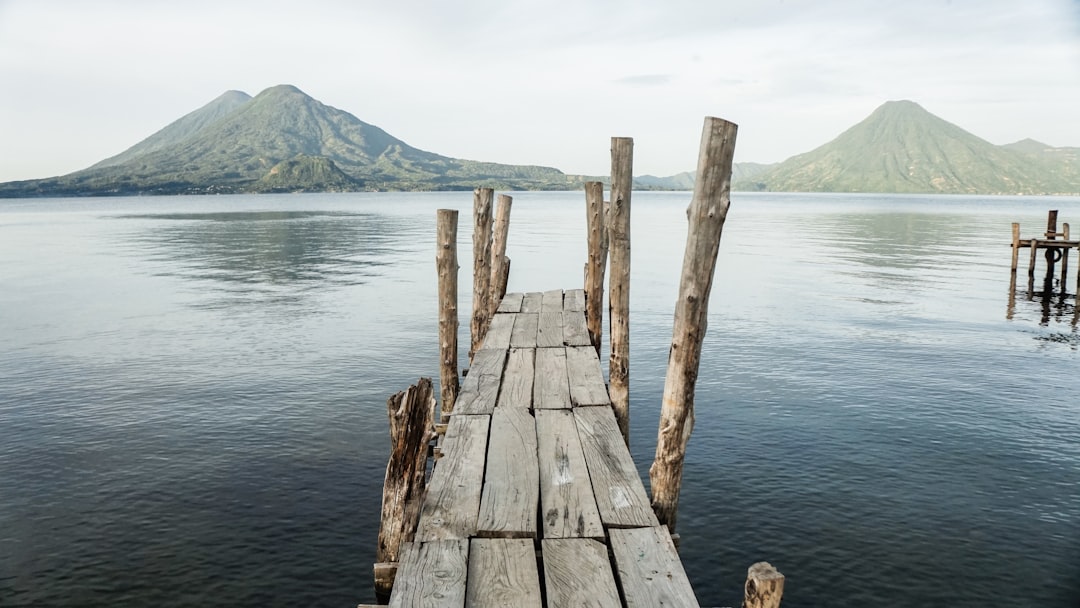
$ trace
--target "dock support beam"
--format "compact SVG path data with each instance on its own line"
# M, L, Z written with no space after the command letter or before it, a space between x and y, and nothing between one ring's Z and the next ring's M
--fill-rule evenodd
M586 311L586 322L591 343L599 356L602 343L602 319L603 291L608 251L608 239L604 200L603 199L604 190L602 182L585 182L585 189L587 213L588 255L585 277Z
M785 577L767 562L759 562L752 565L748 570L747 580L745 584L743 608L779 608L783 594Z
M722 230L730 204L730 188L733 157L738 125L718 118L706 117L703 129L694 193L688 212L689 223L678 297L676 304L672 343L670 349L661 409L656 454L650 472L653 509L660 523L674 531L686 449L694 424L694 391L699 368L702 344L707 328L708 305Z
M445 422L455 405L459 388L458 365L458 282L457 235L459 211L450 209L439 209L437 213L437 244L436 261L438 280L439 316L441 419Z
M1055 275L1054 268L1056 259L1059 254L1057 249L1047 248L1045 253L1046 267L1046 275L1044 279L1044 294L1048 295L1053 293L1053 282ZM1048 240L1056 240L1057 234L1057 230L1058 210L1050 210L1048 214L1047 231L1045 235Z
M491 266L490 293L488 305L488 316L487 323L489 323L506 292L510 266L510 261L506 254L510 216L512 204L512 197L501 193L497 198L497 204L494 217L494 230L491 253Z
M479 188L474 191L473 218L474 222L473 243L473 259L474 263L473 282L473 303L471 323L471 341L469 355L470 362L483 341L490 318L488 300L490 296L491 267L492 215L492 205L494 194L492 188Z
M609 391L613 409L624 440L629 444L629 362L630 246L630 201L632 185L633 139L626 137L613 137L611 141L611 188L610 213L607 219L609 234L610 275L609 280L609 320L610 328Z

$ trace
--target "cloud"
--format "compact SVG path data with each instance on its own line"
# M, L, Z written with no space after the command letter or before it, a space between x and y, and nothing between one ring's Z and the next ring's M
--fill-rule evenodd
M643 86L647 87L664 85L669 83L672 78L670 74L643 74L620 78L612 81L617 84L632 86Z

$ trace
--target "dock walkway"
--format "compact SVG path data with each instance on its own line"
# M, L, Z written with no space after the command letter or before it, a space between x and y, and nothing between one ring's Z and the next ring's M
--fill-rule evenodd
M666 527L658 523L615 418L597 355L586 330L584 290L505 295L463 382L427 488L413 542L404 544L389 605L400 608L466 606L560 607L565 606L622 607L699 606Z

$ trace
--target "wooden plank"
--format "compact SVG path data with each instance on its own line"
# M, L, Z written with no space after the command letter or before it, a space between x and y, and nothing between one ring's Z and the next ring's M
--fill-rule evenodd
M542 549L548 608L575 608L585 606L592 608L621 608L621 603L608 556L607 546L602 543L591 539L543 539Z
M501 608L505 607L538 608L542 606L539 578L533 540L525 539L473 539L470 544L466 604L471 608Z
M516 408L527 410L531 409L532 405L534 375L535 349L515 348L509 351L506 367L498 398L497 409L505 407Z
M516 315L503 314L493 316L490 323L485 339L480 349L507 349L509 346Z
M699 605L666 528L662 527L615 529L609 530L610 544L627 608L654 608L658 606L695 608Z
M508 293L502 299L495 313L518 313L521 309L522 301L524 297L524 293Z
M459 608L465 606L469 542L465 539L419 543L409 543L405 545L390 604L390 608Z
M566 361L572 406L610 405L610 401L598 358L594 349L590 346L566 347Z
M538 313L521 313L515 316L514 328L511 337L510 346L516 348L535 348L538 328Z
M544 348L536 350L533 395L533 409L549 409L570 408L572 404L570 396L565 348Z
M532 293L527 293L524 295L520 312L525 313L539 313L542 309L543 294L538 292L534 292Z
M551 290L543 292L542 297L542 305L541 312L562 312L563 308L563 292L560 288L559 290Z
M563 311L570 312L580 312L584 313L585 309L585 293L583 289L576 289L572 290L566 290L564 294Z
M584 312L564 312L563 317L563 343L568 346L586 346L591 345L591 340L588 331Z
M534 419L525 409L497 408L492 416L484 485L477 526L477 535L485 537L518 538L535 538L537 530L537 515L539 496L536 428Z
M536 338L536 346L541 348L550 347L561 347L564 345L563 326L563 312L541 312L538 316L538 326Z
M453 414L464 414L468 415L489 414L493 411L497 400L499 386L508 351L492 349L482 349L475 354L472 366L462 383Z
M574 410L576 424L600 516L606 527L654 527L659 525L635 465L623 439L613 413L609 407L591 407Z
M467 538L475 534L482 489L490 416L471 416L454 414L451 418L441 449L442 457L434 468L423 503L415 540L421 542L438 540Z
M544 538L603 538L604 530L594 497L572 410L535 410L540 477L541 507Z

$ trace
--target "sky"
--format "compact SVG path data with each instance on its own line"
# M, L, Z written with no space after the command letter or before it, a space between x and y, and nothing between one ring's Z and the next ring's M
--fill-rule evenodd
M0 181L48 177L76 171L122 151L231 88L254 94L277 84L292 84L323 103L346 111L416 147L452 157L496 162L553 166L574 174L607 175L611 136L634 137L635 174L669 175L695 168L704 116L717 116L739 124L735 161L776 162L826 143L889 100L909 99L995 145L1030 137L1054 146L1080 146L1080 0L454 0L159 1L155 0L0 0Z

